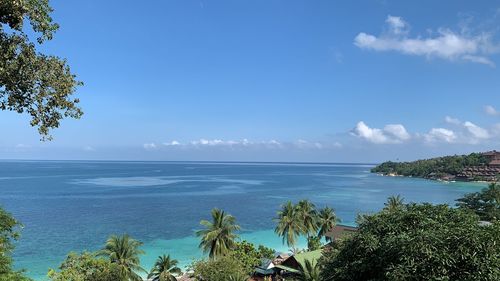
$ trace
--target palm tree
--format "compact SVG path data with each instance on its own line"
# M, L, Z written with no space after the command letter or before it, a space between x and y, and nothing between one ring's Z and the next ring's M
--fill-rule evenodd
M98 252L98 255L108 257L112 263L117 265L124 279L131 281L142 281L142 279L137 272L139 271L148 273L140 266L140 260L139 256L145 253L138 247L142 246L142 242L135 240L126 234L121 236L113 235L109 237L103 249Z
M284 243L286 242L287 245L293 247L295 244L297 238L300 234L304 232L304 227L296 207L289 201L287 203L283 204L281 210L277 214L277 218L275 218L277 225L275 229L275 233L282 237Z
M311 201L307 200L300 200L296 206L298 214L303 225L302 230L304 235L307 235L309 238L311 234L315 234L318 230L318 222L317 213L314 205Z
M163 255L159 256L149 274L148 275L148 279L151 279L153 281L175 281L178 279L172 274L181 274L181 268L177 267L178 261L170 258L170 255Z
M304 259L304 265L300 264L299 268L299 272L300 272L297 279L295 280L304 281L320 281L320 275L321 271L319 266L317 262L310 262L312 261L306 259L305 261Z
M499 206L500 204L500 184L495 182L490 184L484 193L487 201L491 202L497 206Z
M240 273L232 275L231 274L228 278L228 281L247 281L249 277L244 275Z
M338 222L338 219L335 214L333 209L327 206L319 211L318 216L318 227L319 225L318 237L321 238L329 231L335 226L336 222ZM330 236L325 238L327 241L331 240Z
M296 247L293 247L288 250L292 255L296 255L304 252L304 250Z
M403 206L404 198L399 195L395 196L394 195L389 197L386 203L384 203L384 209L388 211L394 211L399 209Z
M199 223L207 229L200 230L196 232L196 235L202 238L199 247L206 253L208 253L210 258L216 258L227 254L235 245L235 240L239 236L234 232L240 230L240 226L235 224L236 220L232 215L227 214L223 211L215 207L211 212L212 216L212 222L205 220L203 220Z

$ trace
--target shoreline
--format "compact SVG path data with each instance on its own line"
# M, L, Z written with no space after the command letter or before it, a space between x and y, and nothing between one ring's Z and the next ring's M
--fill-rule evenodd
M458 180L456 179L452 180L448 180L440 178L429 178L425 177L409 176L404 176L404 175L389 173L391 174L377 173L372 173L380 176L387 177L398 177L405 178L420 179L434 181L449 183L476 183L489 184L498 182L496 181L486 181L482 180L478 181L464 180Z

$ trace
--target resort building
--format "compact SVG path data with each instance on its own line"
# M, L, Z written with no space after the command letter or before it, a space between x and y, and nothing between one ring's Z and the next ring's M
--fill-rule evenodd
M292 276L300 273L300 269L305 266L306 259L312 263L312 264L316 264L318 260L322 254L322 249L306 252L296 254L290 257L280 264L275 266L276 268L281 270L280 275L284 277L288 276Z
M278 253L273 260L266 259L262 259L260 266L256 267L253 275L250 281L272 280L276 280L282 271L283 270L276 266L281 264L285 261L290 258L290 255L283 253Z
M482 154L483 156L487 158L488 162L489 160L488 166L495 167L500 167L500 152L499 152L495 150L483 153Z
M500 152L495 150L487 152L481 154L487 159L487 164L480 166L473 166L464 168L461 172L457 174L456 179L461 180L471 181L475 180L492 181L490 182L497 181L500 173Z
M255 275L264 277L265 276L273 276L277 274L277 269L276 271L275 265L273 261L269 259L263 259L261 265L255 269Z
M357 227L350 226L344 225L335 225L332 229L325 234L325 237L331 240L331 241L335 241L339 239L341 239L357 231Z

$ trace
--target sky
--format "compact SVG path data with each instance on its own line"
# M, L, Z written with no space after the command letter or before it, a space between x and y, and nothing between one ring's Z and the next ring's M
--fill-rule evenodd
M500 149L500 3L493 1L352 1L230 0L124 1L76 1L50 0L54 9L53 18L61 27L52 40L37 48L42 52L66 58L72 70L84 84L76 92L85 115L79 120L64 120L59 128L52 131L53 141L42 143L36 129L29 126L29 117L11 112L0 111L0 159L128 160L353 162L374 163L389 160L411 160L443 155Z

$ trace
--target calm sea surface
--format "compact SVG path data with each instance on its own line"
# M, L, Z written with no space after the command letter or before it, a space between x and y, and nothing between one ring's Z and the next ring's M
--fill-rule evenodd
M345 224L353 224L357 214L379 211L389 195L401 194L407 201L455 204L454 200L466 193L478 190L485 185L468 183L444 183L419 179L384 177L369 173L370 165L342 164L275 164L241 163L182 163L160 162L113 162L5 161L0 163L0 204L24 224L21 240L17 244L15 255L16 268L26 268L30 276L39 280L44 280L49 267L56 268L69 251L98 250L109 235L127 233L145 243L143 248L147 253L142 259L143 266L148 270L158 255L168 253L185 265L202 255L197 248L198 239L192 236L201 219L209 218L210 210L215 207L221 208L234 215L243 229L243 237L253 242L261 243L279 250L287 250L273 233L273 218L280 204L288 200L295 201L305 198L312 200L318 207L331 205Z

